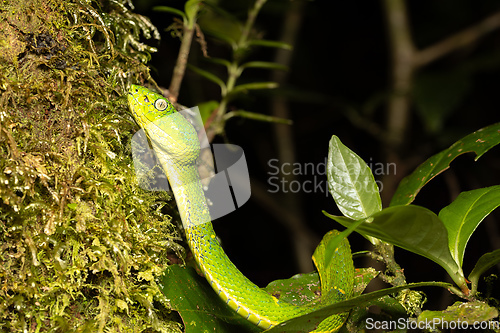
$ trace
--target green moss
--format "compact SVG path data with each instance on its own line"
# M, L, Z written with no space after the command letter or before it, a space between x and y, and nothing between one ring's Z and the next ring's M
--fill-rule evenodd
M0 245L0 331L5 332L180 332L179 324L171 318L169 304L159 290L156 279L167 265L167 255L181 253L180 239L166 214L164 194L143 191L137 187L130 154L130 138L137 129L130 116L123 93L127 82L150 80L146 62L154 49L141 43L139 38L159 35L148 20L132 12L124 1L81 1L19 0L1 2L0 7Z

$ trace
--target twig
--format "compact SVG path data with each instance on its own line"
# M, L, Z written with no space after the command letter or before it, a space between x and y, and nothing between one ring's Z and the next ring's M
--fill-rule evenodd
M251 29L253 26L255 22L256 18L262 7L266 2L268 0L256 0L254 7L250 10L249 11L248 15L247 20L241 34L240 38L238 42L238 48L243 48L245 47L249 37Z
M413 58L413 65L416 67L420 67L428 64L448 54L473 43L486 34L500 28L500 12L497 12L477 24L439 42L420 51L416 52Z
M176 102L179 94L182 81L183 80L187 64L188 57L190 52L192 41L195 30L196 20L194 19L187 24L183 26L183 35L180 48L175 67L174 68L172 79L169 87L170 95L169 99L174 103Z
M411 88L413 67L412 65L413 59L414 49L410 34L405 1L401 0L384 0L385 7L388 25L388 33L390 40L390 44L392 60L392 67L391 71L393 88L393 95L389 102L387 123L389 138L394 148L399 148L402 144L404 140L404 136L407 126L409 115L409 99L408 94Z
M267 0L256 0L254 6L249 10L247 19L239 39L233 50L233 60L231 64L228 68L228 78L226 84L226 92L223 94L221 102L216 113L216 117L214 120L214 124L219 124L227 110L228 96L232 91L236 84L236 81L241 74L239 67L239 58L248 45L247 45L251 30L254 24L259 11ZM215 129L211 126L211 130L215 131L215 134L219 134L219 129Z

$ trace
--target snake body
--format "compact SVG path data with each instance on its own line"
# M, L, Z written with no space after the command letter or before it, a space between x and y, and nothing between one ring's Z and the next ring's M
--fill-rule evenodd
M200 147L197 134L193 126L162 96L140 86L132 85L129 90L128 99L131 111L136 121L145 131L161 166L168 178L174 194L185 231L188 244L201 270L212 287L222 300L241 316L262 328L267 329L285 321L315 310L319 306L297 306L279 299L269 294L253 283L240 272L230 260L221 247L212 226L209 211L195 163L200 151ZM352 283L353 267L349 244L345 239L336 252L337 259L338 283L335 287L337 294L332 296L338 301L349 297L352 292ZM314 332L334 332L342 326L347 314L335 314L324 320Z

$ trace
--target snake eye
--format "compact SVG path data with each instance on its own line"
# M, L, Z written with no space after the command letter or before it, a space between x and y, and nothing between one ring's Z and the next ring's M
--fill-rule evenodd
M162 111L166 109L168 105L167 101L164 99L160 99L162 98L158 99L157 99L154 104L155 108L159 110L160 111Z

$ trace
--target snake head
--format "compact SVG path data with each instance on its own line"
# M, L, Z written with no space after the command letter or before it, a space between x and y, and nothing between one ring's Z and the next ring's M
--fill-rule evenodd
M139 125L146 133L156 153L159 158L164 158L176 164L181 165L191 164L195 162L199 155L200 145L196 131L189 121L182 115L176 111L175 107L164 97L144 87L136 85L131 85L128 94L128 102L134 118Z
M148 124L160 118L176 112L174 106L164 97L144 87L136 85L131 85L128 94L128 101L134 118L143 129Z

